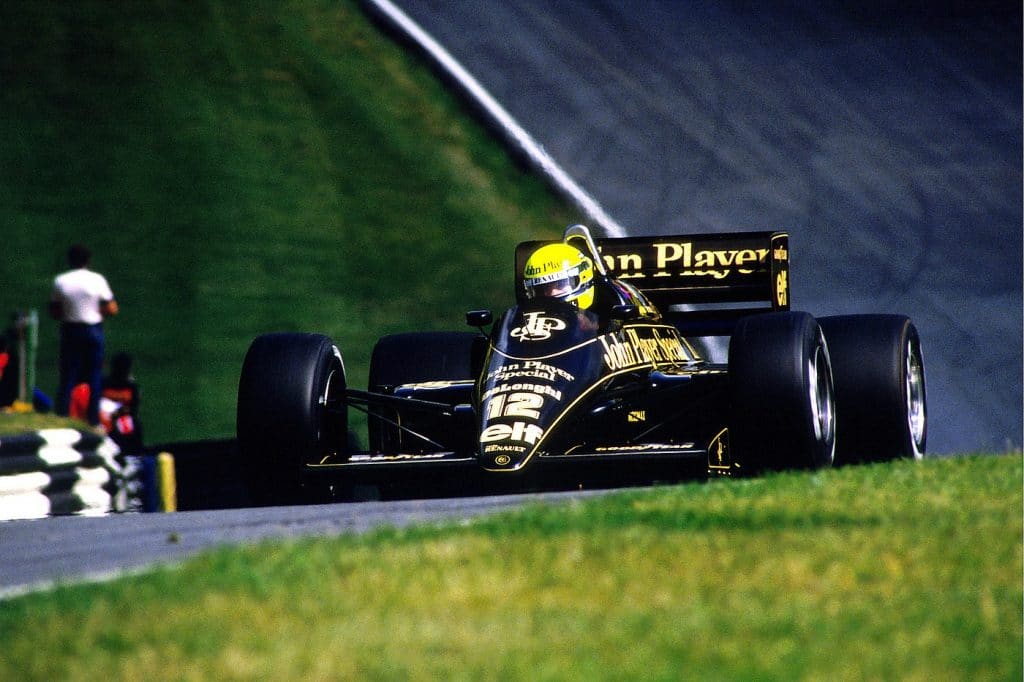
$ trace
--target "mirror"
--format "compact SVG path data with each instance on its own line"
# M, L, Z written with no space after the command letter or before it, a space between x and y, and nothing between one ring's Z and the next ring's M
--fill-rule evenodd
M466 313L466 323L470 326L479 328L491 324L493 320L492 312L488 310L474 310Z

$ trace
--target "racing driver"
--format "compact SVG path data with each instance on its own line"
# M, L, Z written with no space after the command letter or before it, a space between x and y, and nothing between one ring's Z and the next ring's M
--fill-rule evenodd
M525 262L523 280L526 298L531 301L543 298L555 298L576 306L582 310L591 310L605 320L613 307L622 305L635 306L634 314L638 317L658 318L658 313L642 293L633 286L602 274L596 274L594 261L577 248L563 242L544 245L535 250Z

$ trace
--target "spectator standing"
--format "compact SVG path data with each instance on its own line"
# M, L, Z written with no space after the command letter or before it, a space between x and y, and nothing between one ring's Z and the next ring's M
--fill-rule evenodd
M118 305L109 284L104 276L87 268L91 261L91 252L85 246L75 245L68 250L68 262L71 269L55 277L49 304L50 315L60 322L59 381L56 406L57 415L68 415L71 392L76 384L84 382L91 387L86 420L92 425L99 425L99 401L101 396L104 353L103 319L118 314Z

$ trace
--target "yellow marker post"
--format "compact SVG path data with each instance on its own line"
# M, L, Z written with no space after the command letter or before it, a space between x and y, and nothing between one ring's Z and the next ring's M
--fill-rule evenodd
M157 481L160 503L160 511L167 512L173 512L177 510L175 464L173 454L166 452L162 452L157 455Z

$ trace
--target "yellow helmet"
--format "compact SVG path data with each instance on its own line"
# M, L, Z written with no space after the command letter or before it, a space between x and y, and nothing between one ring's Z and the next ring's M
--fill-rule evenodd
M562 242L539 247L527 260L524 271L524 286L527 299L554 297L574 304L583 309L589 308L594 299L594 274L593 261L577 249Z

